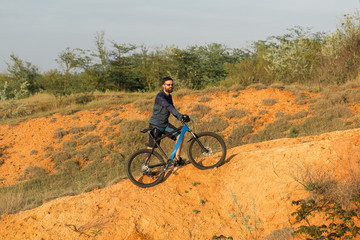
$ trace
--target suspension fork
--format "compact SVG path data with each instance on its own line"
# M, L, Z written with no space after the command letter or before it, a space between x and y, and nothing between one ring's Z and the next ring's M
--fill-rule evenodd
M195 139L203 151L207 153L210 151L204 147L204 146L199 140L196 134L191 130L188 131L192 134L193 138L192 136L191 139L187 142L191 142L194 138Z

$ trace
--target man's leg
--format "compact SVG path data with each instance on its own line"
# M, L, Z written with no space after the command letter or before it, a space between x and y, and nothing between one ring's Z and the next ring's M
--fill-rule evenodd
M149 141L147 147L147 149L151 150L154 146L155 148L157 147L153 145L155 144L153 137L156 139L160 137L161 137L162 133L158 129L154 129L153 135L151 137L149 134ZM150 154L148 153L146 153L145 156L145 160L147 160ZM160 143L161 142L157 143L160 144Z
M180 160L181 151L183 143L183 138L180 144L178 149L177 150L176 155L175 153L175 158L176 160ZM179 140L180 134L179 136L178 134L177 139L177 141L176 144Z

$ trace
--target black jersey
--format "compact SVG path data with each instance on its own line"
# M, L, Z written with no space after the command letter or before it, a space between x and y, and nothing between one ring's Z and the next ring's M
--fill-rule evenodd
M168 95L163 91L162 91L156 95L155 101L152 115L149 122L151 124L159 127L164 128L167 126L170 113L174 115L177 119L181 120L182 114L178 112L175 108L173 104L172 97L170 94Z

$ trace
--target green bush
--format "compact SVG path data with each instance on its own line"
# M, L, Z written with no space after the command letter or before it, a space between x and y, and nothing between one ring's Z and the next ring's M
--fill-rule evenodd
M78 104L83 104L83 105L88 103L96 99L95 98L95 97L91 95L81 95L75 98L75 103Z
M305 235L309 239L357 239L359 234L360 228L359 224L360 216L360 183L358 177L354 178L350 177L341 183L337 181L328 173L316 173L311 169L307 169L306 174L295 180L304 186L307 191L311 194L307 199L302 199L291 202L298 208L292 214L295 218L296 223L301 225L293 232L297 235ZM319 224L313 224L312 221L316 216L321 216L326 218Z

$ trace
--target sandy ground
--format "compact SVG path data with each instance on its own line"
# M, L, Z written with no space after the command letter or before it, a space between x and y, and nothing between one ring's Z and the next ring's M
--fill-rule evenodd
M214 236L224 235L238 239L264 239L277 233L285 233L289 227L295 227L291 214L296 208L290 203L307 195L299 181L307 168L329 171L336 177L348 176L357 171L360 145L360 129L328 133L323 135L291 139L281 139L261 143L245 145L228 150L226 163L219 168L210 170L200 170L191 165L175 169L160 185L147 189L138 188L128 180L124 180L117 184L77 196L59 198L48 202L37 208L15 214L2 215L0 222L0 239L165 239L210 239ZM106 127L109 123L103 119L105 115L109 116L117 110L100 110L96 109L67 115L57 114L47 118L32 119L13 126L0 125L0 147L4 161L0 168L0 185L5 186L14 184L28 166L40 166L50 172L54 172L50 158L43 157L47 148L61 149L61 144L53 135L58 128L68 129L72 126L83 126L89 124ZM222 114L229 106L247 110L250 116L265 108L269 113L260 120L264 123L274 121L276 112L281 111L287 114L293 114L303 109L307 109L308 105L298 105L294 103L294 95L290 92L271 89L257 91L249 89L234 97L234 93L219 93L210 95L213 100L203 103L212 107L211 111ZM144 120L150 116L135 109L130 105L125 105L119 113L122 119L135 119ZM184 110L189 109L200 97L195 95L174 98L175 104ZM273 97L279 102L272 106L262 106L261 99ZM232 129L231 124L224 134ZM237 121L247 121L246 117ZM264 125L259 124L258 130Z

